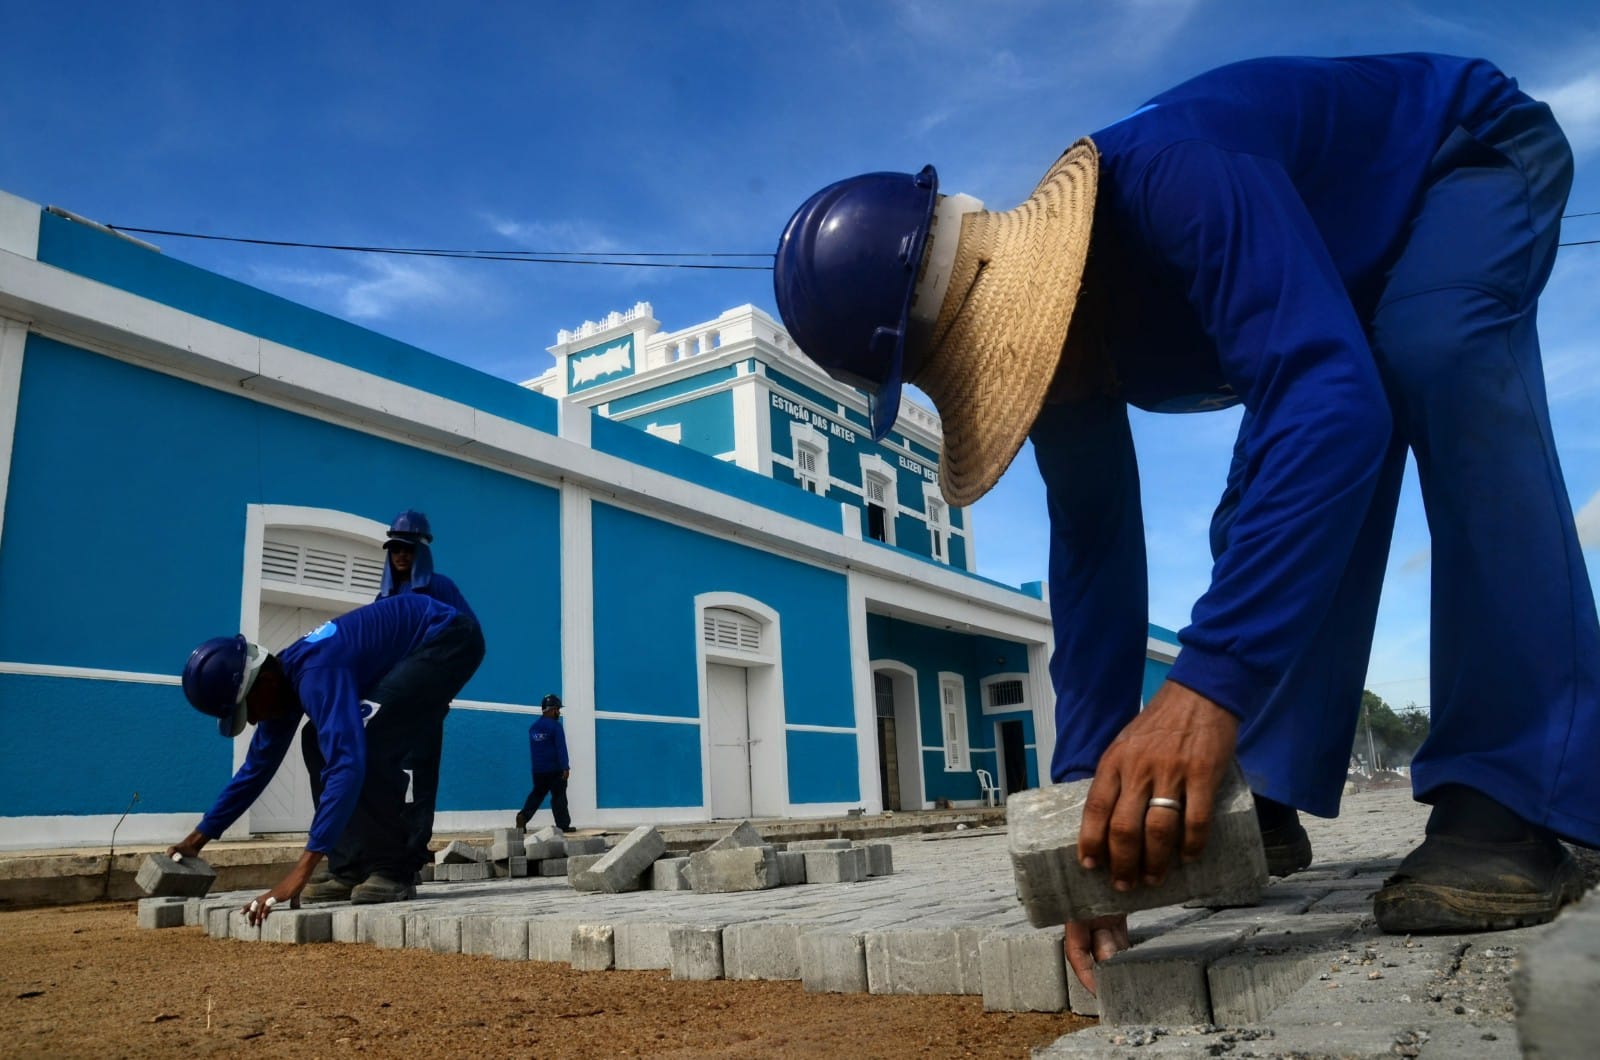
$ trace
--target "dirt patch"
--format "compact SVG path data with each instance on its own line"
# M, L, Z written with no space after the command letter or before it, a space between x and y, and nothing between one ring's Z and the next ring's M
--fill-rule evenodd
M283 946L208 939L199 928L138 930L132 903L0 912L0 1037L9 1056L97 1057L239 1056L296 1058L331 1054L580 1057L1020 1057L1089 1022L1069 1015L985 1013L979 997L892 997L805 993L799 983L672 982L665 972L618 971L580 974L563 965L346 945Z

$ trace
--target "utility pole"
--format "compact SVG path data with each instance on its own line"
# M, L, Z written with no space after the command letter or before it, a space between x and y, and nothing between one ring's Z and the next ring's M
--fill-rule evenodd
M1366 730L1369 754L1368 765L1370 773L1375 776L1378 768L1375 751L1375 746L1370 721L1370 707L1368 701L1363 696L1363 714Z

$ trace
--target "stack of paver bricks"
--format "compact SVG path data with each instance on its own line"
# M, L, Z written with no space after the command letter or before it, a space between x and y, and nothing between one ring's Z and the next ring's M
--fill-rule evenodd
M893 872L892 849L888 843L873 843L860 846L845 838L769 844L747 820L704 850L693 853L669 850L657 829L641 825L604 854L568 857L568 877L575 891L621 893L647 889L677 891L688 890L703 894L767 890L781 886L808 883L851 883Z
M500 829L493 833L491 846L487 849L461 841L453 841L436 854L431 876L424 877L432 882L472 882L496 878L524 878L532 876L566 876L569 855L598 855L606 849L604 837L581 838L565 836L552 826L527 837L519 829Z

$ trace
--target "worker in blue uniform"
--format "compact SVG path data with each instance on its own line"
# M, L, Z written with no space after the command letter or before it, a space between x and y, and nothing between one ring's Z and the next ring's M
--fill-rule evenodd
M385 540L386 565L377 600L402 592L419 593L445 603L470 620L475 628L480 662L485 650L479 619L454 581L434 568L431 527L425 513L409 509L394 517ZM447 701L436 725L411 750L404 763L411 777L412 799L407 808L407 823L411 844L421 860L426 861L436 807Z
M515 820L517 829L525 829L528 822L539 809L548 793L556 827L563 832L572 831L572 826L567 799L567 784L570 777L570 764L564 730L559 717L563 704L558 694L545 694L541 702L541 716L529 726L529 749L533 786Z
M329 857L334 878L348 882L350 899L357 904L402 900L415 894L411 880L421 863L409 841L403 816L406 788L402 759L420 736L438 723L439 710L461 689L481 655L474 623L448 606L424 596L407 594L375 602L328 621L279 653L269 653L241 636L212 638L195 649L185 666L182 683L185 695L198 711L217 718L221 735L232 739L250 723L257 726L241 767L193 832L169 851L192 856L231 825L265 789L289 749L302 717L314 727L324 761L322 796L310 828L305 853L280 883L245 907L252 923L268 916L273 905L296 902L323 857Z
M1092 778L1078 854L1124 890L1164 878L1175 856L1198 858L1206 840L1214 794L1230 758L1237 756L1253 789L1272 870L1291 873L1311 859L1297 809L1331 817L1339 806L1407 450L1415 456L1433 542L1432 728L1413 763L1414 797L1433 806L1425 837L1375 897L1378 924L1389 932L1487 930L1547 920L1582 891L1580 873L1559 839L1600 846L1600 627L1552 437L1535 326L1537 300L1551 269L1572 171L1571 153L1550 111L1485 60L1415 54L1337 59L1261 59L1220 68L1170 90L1069 148L1023 205L999 213L966 196L939 194L936 173L863 175L823 188L796 212L779 243L775 277L781 315L800 348L834 374L868 391L875 439L892 428L903 381L932 397L944 423L943 491L951 504L969 505L989 489L1030 436L1047 491L1057 724L1053 779ZM1127 405L1167 413L1244 406L1232 463L1210 533L1215 563L1168 679L1139 712L1147 614L1146 545ZM1067 925L1068 958L1087 985L1094 961L1128 945L1124 918Z
M447 604L470 622L479 663L485 651L479 620L454 581L433 569L431 526L425 514L409 508L395 517L387 531L385 569L376 600L408 592L422 594ZM410 782L405 811L409 840L418 863L427 862L437 801L444 723L450 705L447 699L434 713L438 724L417 731L402 763ZM314 803L321 801L320 777L325 766L315 728L308 725L302 730L301 749L311 783ZM304 895L310 901L341 901L350 897L351 883L330 872L318 874ZM478 667L476 661L467 675L469 680Z

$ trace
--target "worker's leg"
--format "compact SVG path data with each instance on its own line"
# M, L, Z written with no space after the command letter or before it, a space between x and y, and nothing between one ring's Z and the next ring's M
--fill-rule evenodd
M1237 753L1253 792L1275 802L1323 816L1336 816L1347 772L1405 461L1404 445L1396 439L1391 445L1340 583L1313 638L1276 687L1261 711L1241 728ZM1236 457L1225 492L1212 521L1212 549L1217 556L1227 547L1239 490L1240 460ZM1248 419L1240 425L1241 438L1249 426Z
M1413 764L1414 790L1426 802L1444 785L1464 785L1491 797L1522 819L1589 845L1600 841L1600 625L1553 439L1535 322L1537 300L1553 262L1572 163L1555 124L1533 110L1510 118L1497 148L1459 137L1448 169L1430 190L1406 251L1395 268L1372 331L1398 424L1414 446L1432 537L1432 728Z
M551 791L552 809L556 827L565 832L570 830L572 826L567 799L567 781L562 771L558 771L551 774Z
M545 772L538 772L533 774L533 787L523 807L522 816L526 819L531 819L540 809L547 795L551 792L552 788L550 781L552 774Z

